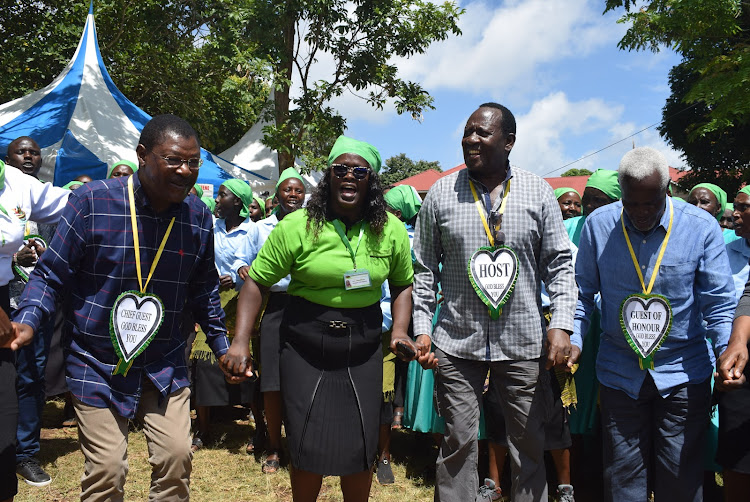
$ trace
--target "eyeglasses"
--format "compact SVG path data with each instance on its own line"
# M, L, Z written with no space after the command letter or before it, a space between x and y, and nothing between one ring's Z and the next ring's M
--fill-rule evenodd
M331 167L332 171L337 178L344 178L350 171L353 175L356 180L362 180L366 178L370 171L370 167L356 166L349 166L342 164L332 164Z
M168 166L172 168L176 168L180 167L185 164L192 170L198 170L203 163L203 159L199 158L183 159L173 156L164 156L156 154L160 157L166 162Z

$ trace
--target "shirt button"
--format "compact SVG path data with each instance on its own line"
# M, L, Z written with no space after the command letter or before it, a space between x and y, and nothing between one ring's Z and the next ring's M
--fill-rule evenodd
M641 268L645 270L646 268L646 266L645 265L641 265Z
M645 239L641 242L644 244L646 244L647 241Z

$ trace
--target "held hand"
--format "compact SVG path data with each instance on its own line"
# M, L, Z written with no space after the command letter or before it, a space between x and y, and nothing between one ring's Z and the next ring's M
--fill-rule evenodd
M4 310L0 309L0 348L6 348L10 347L10 343L15 339L15 329Z
M714 375L716 387L722 391L729 391L737 389L743 386L746 381L744 370L748 360L748 349L746 344L742 343L731 343L720 356L717 362L717 371Z
M227 354L220 356L219 361L219 366L224 374L225 381L230 384L238 384L254 376L252 363L249 359L247 363L245 371L246 372L238 374L234 374L227 369L226 364L226 358Z
M234 282L232 279L231 275L223 275L219 277L219 281L220 289L224 289L225 290L234 287Z
M11 323L12 327L10 334L7 334L7 328L4 326L1 331L0 336L0 347L5 348L10 348L13 352L30 343L34 335L33 329L28 325L17 323ZM7 319L3 311L3 315L7 321ZM5 324L0 321L3 325Z
M416 341L418 349L417 361L422 367L422 368L427 370L432 369L436 369L438 365L438 360L435 356L434 352L430 352L431 346L431 340L428 334L422 334L417 336Z
M568 333L560 329L549 329L547 332L547 361L545 367L548 370L554 366L559 365L567 364L571 356L571 348L570 337Z
M392 352L398 356L401 360L405 361L409 361L414 359L417 357L418 351L417 345L407 336L399 335L392 333L391 338L390 348ZM399 351L399 345L406 347L414 352L414 356L410 357L406 357L403 351Z
M38 258L41 255L46 249L45 245L40 241L36 239L34 239L29 242L29 245L33 246L35 252Z
M238 277L244 281L246 281L248 277L248 273L249 267L247 266L243 266L238 269Z
M571 354L569 358L565 367L565 372L571 372L574 365L577 363L581 353L581 349L580 349L575 345L571 344Z
M38 257L35 249L33 245L26 243L16 254L16 263L24 267L29 267L33 266L36 262Z
M252 374L252 364L251 362L249 346L236 343L236 339L231 345L227 353L219 358L220 366L225 372L231 376L239 376L247 373L248 368L250 368L250 374Z

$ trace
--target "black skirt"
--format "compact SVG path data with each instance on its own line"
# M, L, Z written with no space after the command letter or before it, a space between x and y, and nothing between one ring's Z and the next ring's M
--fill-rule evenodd
M191 367L193 380L192 389L195 406L224 406L243 405L251 403L253 399L255 381L246 380L239 384L231 384L227 383L217 361L212 362L205 360L197 359L192 361Z
M371 469L376 457L382 388L381 311L378 303L359 309L331 308L312 303L297 297L291 297L281 324L282 346L280 360L281 389L286 421L286 430L292 464L295 468L323 475L348 475Z
M744 368L744 374L747 379L747 383L738 389L726 392L714 391L718 401L719 421L718 446L716 460L724 469L746 474L750 474L750 364Z
M280 391L279 363L280 343L280 336L279 331L284 311L289 299L289 295L283 292L271 292L260 325L260 392Z

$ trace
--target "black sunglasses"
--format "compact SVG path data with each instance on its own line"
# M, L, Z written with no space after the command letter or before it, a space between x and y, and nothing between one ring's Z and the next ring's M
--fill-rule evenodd
M354 178L358 180L362 180L366 178L370 171L370 167L354 166L349 166L341 164L332 164L331 167L332 171L337 178L342 178L346 176L351 171L354 177Z

